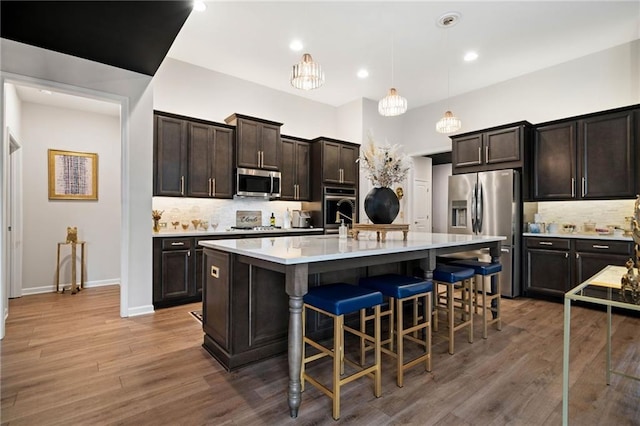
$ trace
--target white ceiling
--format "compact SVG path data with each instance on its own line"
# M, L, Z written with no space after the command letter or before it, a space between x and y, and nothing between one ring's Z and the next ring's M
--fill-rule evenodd
M450 95L454 96L625 43L640 38L640 0L627 1L498 1L437 2L427 1L398 2L258 1L208 1L206 12L192 12L168 53L169 57L337 107L362 97L376 100L382 98L391 86L392 46L394 53L394 73L393 84L408 101L410 109L447 98L447 69L450 68ZM310 53L326 72L326 83L321 88L307 92L292 88L288 80L291 67L305 52ZM460 12L461 18L454 27L443 29L436 24L439 17L449 11ZM476 50L480 56L475 62L465 63L461 58L467 50ZM292 52L287 45L297 37L305 46L302 52ZM365 66L371 75L365 80L357 79L356 71Z
M409 1L340 2L318 1L217 1L207 1L206 12L192 12L168 53L169 57L333 106L339 106L362 97L377 100L385 96L392 83L392 49L394 70L393 84L408 101L409 109L446 99L448 69L450 77L450 95L455 96L640 38L640 1L478 1L457 2ZM57 92L47 96L35 88L18 87L18 96L25 101L113 115L119 115L119 105ZM307 92L293 88L288 81L292 65L298 62L304 52L309 52L325 71L326 83L321 88ZM456 26L444 29L437 25L438 18L452 10L462 15ZM480 56L475 62L467 63L461 59L467 50L476 50ZM292 52L288 46L293 39L300 39L305 46L302 52ZM358 79L355 72L364 67L371 73L366 80Z

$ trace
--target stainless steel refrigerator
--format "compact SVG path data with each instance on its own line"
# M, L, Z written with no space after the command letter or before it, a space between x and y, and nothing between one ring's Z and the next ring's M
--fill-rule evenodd
M517 170L500 170L449 176L448 186L448 233L459 234L498 235L508 237L502 244L501 262L503 266L501 277L501 294L506 297L516 297L521 294L520 263L522 208L520 176ZM486 252L473 252L463 254L467 257L477 257L481 260L489 261L491 256Z

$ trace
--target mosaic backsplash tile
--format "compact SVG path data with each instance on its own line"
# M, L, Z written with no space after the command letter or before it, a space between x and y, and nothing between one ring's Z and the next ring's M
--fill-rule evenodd
M568 201L525 203L524 214L525 212L524 222L533 222L533 213L538 213L543 223L550 223L554 222L559 224L570 223L574 224L580 227L586 222L594 222L596 226L604 228L609 225L614 225L623 228L625 227L625 217L632 216L635 200L600 200L596 201Z

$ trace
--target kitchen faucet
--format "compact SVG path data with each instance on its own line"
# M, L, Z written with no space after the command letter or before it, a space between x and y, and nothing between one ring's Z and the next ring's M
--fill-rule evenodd
M349 199L342 199L337 202L337 207L338 207L344 202L346 202L351 206L352 210L352 216L350 217L339 211L340 210L336 211L336 219L335 223L340 223L340 216L342 216L346 218L351 219L352 223L352 225L356 223L356 212L355 205L353 201Z

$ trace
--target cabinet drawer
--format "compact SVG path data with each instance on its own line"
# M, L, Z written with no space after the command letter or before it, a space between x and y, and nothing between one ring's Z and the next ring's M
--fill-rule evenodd
M181 238L179 239L163 239L162 244L162 250L181 250L190 249L192 244L192 238Z
M575 250L581 252L592 252L614 254L630 255L632 249L631 242L604 240L576 240L575 245Z
M544 248L548 249L569 250L570 248L570 239L548 238L526 238L526 248Z

